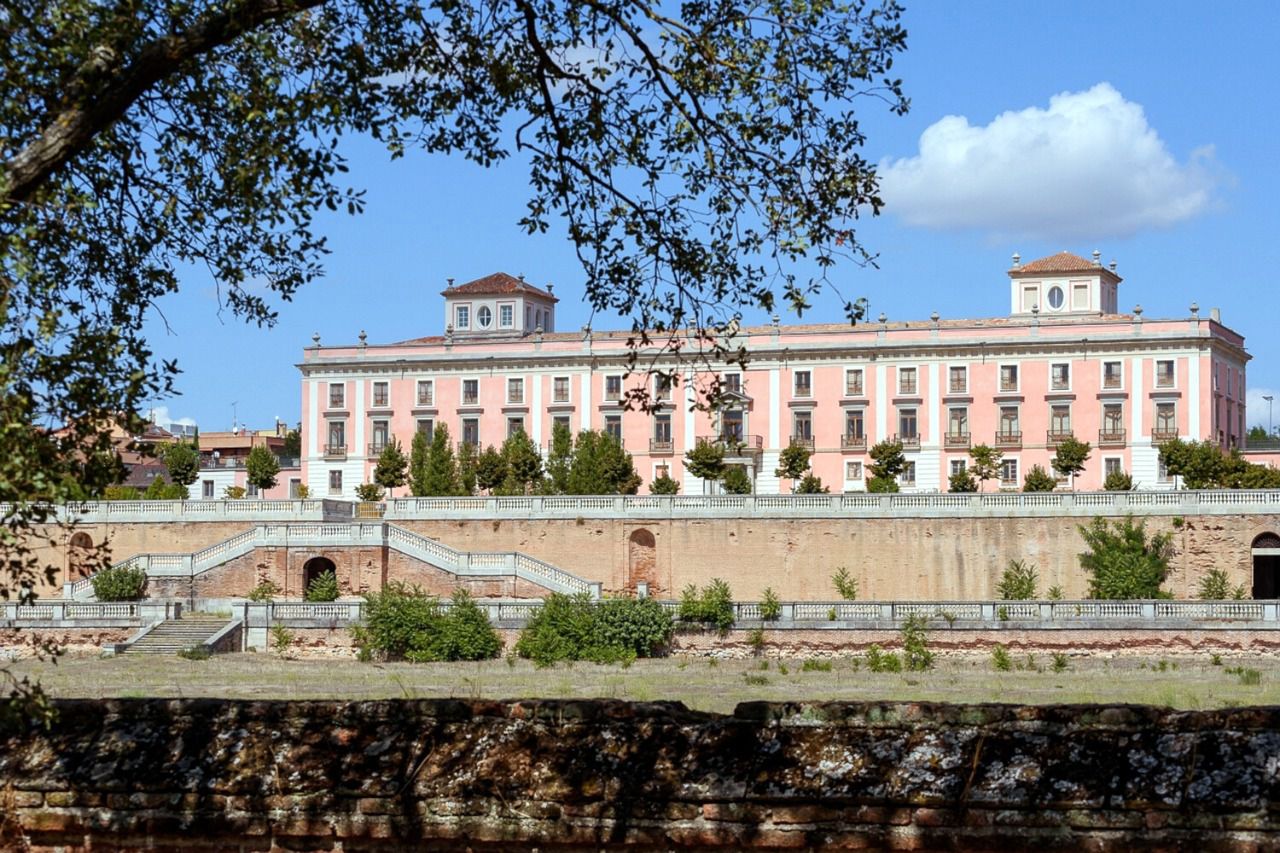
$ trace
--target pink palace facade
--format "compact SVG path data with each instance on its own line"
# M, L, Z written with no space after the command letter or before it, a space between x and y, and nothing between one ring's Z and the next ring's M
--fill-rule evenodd
M579 429L606 430L621 438L646 484L664 470L681 483L681 494L698 494L715 489L684 471L683 454L698 441L733 435L734 463L745 465L758 493L790 492L793 484L774 476L780 450L796 439L813 447L812 469L832 491L864 491L871 445L889 437L902 440L910 464L900 483L904 492L946 491L949 474L968 463L968 448L984 442L1004 452L1003 471L984 488L1018 489L1031 465L1048 467L1057 443L1070 434L1093 445L1092 455L1073 487L1098 490L1108 470L1124 469L1144 490L1175 487L1158 462L1157 444L1175 436L1238 446L1245 431L1246 354L1243 337L1222 324L1215 310L1203 317L1194 303L1182 319L1147 319L1139 306L1120 314L1116 268L1064 252L1009 269L1010 313L992 319L886 321L883 316L865 324L767 325L739 331L750 356L747 370L725 369L730 404L716 414L690 409L695 386L708 377L691 375L672 394L649 377L625 377L626 332L557 332L554 293L501 273L444 290L446 334L393 343L323 346L317 336L302 359L303 478L313 496L353 497L356 485L371 480L376 455L393 435L408 449L415 430L431 431L446 423L454 440L498 446L512 430L524 430L545 453L556 420ZM624 409L626 388L647 380L669 402L655 414Z

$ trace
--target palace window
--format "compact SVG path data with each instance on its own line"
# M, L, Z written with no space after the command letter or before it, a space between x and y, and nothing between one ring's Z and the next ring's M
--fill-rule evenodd
M1006 487L1018 485L1018 459L1002 459L1000 470L1001 485Z
M948 388L950 393L957 394L967 392L967 368L963 366L951 366L949 369L949 383Z
M372 441L370 449L370 455L380 454L388 443L389 426L389 422L385 420L376 420L372 422Z
M672 428L671 415L657 415L654 420L654 431L653 440L659 445L669 447L672 441Z
M434 404L434 389L432 380L419 380L417 383L417 406L430 406Z
M622 420L621 415L607 415L605 418L605 432L616 441L622 443Z
M906 367L898 369L898 385L899 394L906 395L913 395L917 393L917 370L913 367Z
M519 433L525 433L525 421L523 417L516 416L507 418L507 437L509 438Z
M969 432L968 421L968 411L967 407L952 407L949 409L948 430L948 435L955 437L967 436Z
M1174 365L1174 360L1158 360L1156 363L1156 388L1170 388L1175 385ZM1227 393L1230 394L1230 388Z
M1106 457L1104 460L1104 475L1109 476L1122 472L1122 459L1119 457Z
M1158 402L1156 405L1154 433L1164 437L1176 436L1177 432L1175 402Z
M850 480L861 480L863 477L863 463L858 460L850 460L846 462L846 468L845 479Z
M960 458L950 460L950 476L956 476L963 475L967 469L967 460Z
M1002 392L1016 392L1018 389L1018 365L1003 365L1000 367L999 390Z
M463 379L462 384L463 388L462 401L464 405L476 405L478 402L478 379Z
M455 313L455 328L459 330L470 329L470 310L469 306L456 306Z
M462 443L472 445L474 448L479 446L479 418L464 418L462 422Z
M727 391L731 391L741 393L742 389L742 380L741 373L725 373L722 378L721 383L722 390Z
M1065 391L1070 389L1070 365L1067 363L1057 363L1051 365L1051 390L1056 391Z
M845 422L845 435L850 438L857 439L865 438L865 430L864 410L860 409L855 409L846 411Z
M1118 361L1108 361L1103 363L1103 389L1122 389L1122 363Z
M1064 436L1071 433L1071 410L1069 405L1062 405L1060 404L1051 406L1050 417L1050 432L1059 436Z
M913 486L916 481L916 461L907 461L904 465L903 470L900 476L900 482L904 485Z
M388 382L373 382L373 400L372 405L376 408L384 408L389 406L389 391Z
M329 409L343 409L345 400L345 384L341 383L331 383L329 386Z
M330 470L328 476L329 493L332 495L341 495L343 487L343 472L340 470Z
M508 378L507 383L507 393L508 403L515 404L522 404L524 401L524 382L523 378Z
M553 379L553 403L568 403L570 400L570 379L566 376L558 376Z
M864 375L862 369L846 369L845 374L845 396L850 397L858 397L864 395Z
M811 441L813 436L812 431L812 413L807 411L799 411L794 413L793 420L793 438L804 441Z
M917 409L913 408L903 408L898 411L899 438L903 440L918 440L918 422Z
M328 441L327 443L329 452L345 452L346 447L345 430L345 421L341 420L330 420L328 423Z
M553 427L558 426L562 426L567 431L571 431L571 424L569 416L565 416L557 416L553 418Z
M490 308L486 306L482 306L477 310L476 315L477 324L479 328L485 329L489 328L492 322L492 312Z
M430 418L422 418L417 420L416 425L417 432L422 433L426 436L426 440L429 442L433 439L434 433L434 420Z
M810 397L812 392L811 377L811 371L796 371L794 374L794 397Z
M620 375L610 375L605 377L605 400L615 402L622 400L622 383L623 377Z
M1019 406L1001 406L1000 410L999 431L1001 435L1010 436L1016 435L1020 433Z
M654 378L654 398L655 402L669 401L671 397L672 380L670 376L659 375Z
M503 328L513 328L514 313L513 305L509 304L503 304L499 306L499 325Z

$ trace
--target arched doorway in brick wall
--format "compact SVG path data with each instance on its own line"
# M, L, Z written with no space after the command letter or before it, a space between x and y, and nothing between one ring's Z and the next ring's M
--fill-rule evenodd
M1256 537L1251 546L1253 566L1253 583L1252 598L1257 599L1274 599L1280 597L1280 535L1268 531Z
M336 573L336 565L330 558L319 556L307 560L303 567L303 595L315 579L328 572Z
M659 596L663 591L660 586L656 562L656 540L654 534L647 529L639 528L631 532L628 541L628 589L634 592L639 583L647 583L650 596Z

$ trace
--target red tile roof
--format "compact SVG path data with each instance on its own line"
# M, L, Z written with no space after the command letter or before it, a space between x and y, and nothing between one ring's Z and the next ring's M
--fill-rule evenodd
M1032 274L1043 273L1101 272L1119 279L1118 275L1108 268L1069 252L1065 251L1056 254L1035 260L1011 269L1010 273L1028 273Z
M523 280L502 272L498 272L469 282L445 289L442 293L445 297L463 295L499 295L521 293L528 293L554 302L559 300L550 292L527 283Z

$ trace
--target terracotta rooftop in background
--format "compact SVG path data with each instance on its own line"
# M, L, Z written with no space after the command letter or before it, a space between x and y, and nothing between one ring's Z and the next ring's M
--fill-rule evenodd
M1010 274L1027 273L1033 273L1103 272L1118 280L1119 276L1108 268L1067 251L1063 251L1053 255L1031 261L1011 269Z
M551 292L527 283L520 279L502 272L498 272L460 285L447 288L441 293L445 296L506 294L527 293L554 301L559 301Z

